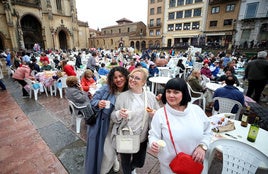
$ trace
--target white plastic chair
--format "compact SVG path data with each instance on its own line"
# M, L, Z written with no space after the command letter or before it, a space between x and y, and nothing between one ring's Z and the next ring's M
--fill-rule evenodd
M30 80L32 79L25 78L24 80L27 84L28 85L30 90L29 93L31 99L32 95L32 91L33 91L35 100L39 99L38 98L38 93L42 87L42 90L43 88L45 92L48 97L48 94L46 88L42 85L44 84L40 83L39 82L40 87L36 89L33 87L33 84L37 82Z
M219 109L217 112L213 106L212 115L213 113L213 115L221 113L231 113L232 110L235 105L239 106L238 107L238 110L235 116L235 120L238 120L240 115L240 113L243 107L239 101L238 103L238 101L227 98L219 97L214 97L213 100L213 102L218 101L219 105Z
M203 163L204 167L202 173L203 174L207 174L211 166L212 162L215 157L215 152L217 151L222 152L223 156L223 165L221 173L224 174L231 174L235 173L240 174L246 174L250 173L254 174L260 165L268 166L268 157L264 154L258 150L251 146L245 143L236 140L228 139L220 139L215 141L210 144ZM221 171L217 171L218 174Z
M76 120L76 133L80 133L80 129L81 121L84 116L82 112L79 111L79 109L85 108L88 106L80 106L80 107L76 105L70 100L68 100L70 112L72 116L72 118L75 118Z
M191 98L191 103L193 103L197 100L198 100L198 104L201 108L201 102L202 100L203 110L207 109L206 108L206 100L203 92L198 92L193 90L191 86L190 86L188 82L187 83L188 88ZM191 93L201 95L198 97L194 97L191 95L193 94Z
M65 88L67 88L67 86L66 82L67 76L62 76L64 77L59 78L56 82L54 86L55 88L54 87L55 91L55 97L57 94L57 90L59 90L60 96L60 98L64 97L62 95L62 90Z
M208 82L209 83L210 83L210 79L206 76L203 74L201 75L202 79L202 82L201 83L204 88Z
M171 72L170 69L164 69L160 70L161 72L161 76L166 77L167 77L171 76Z
M203 107L202 105L204 112L205 110L206 104L206 100L204 94L205 93L195 91L192 89L188 82L187 83L187 84L190 96L191 96L191 103L193 103L198 100L200 108L201 106L200 100L201 101L202 99L202 103ZM192 93L195 94L201 95L198 97L192 97Z
M203 68L203 63L199 62L194 62L193 65L193 69L196 69L201 70L202 66Z
M15 68L14 70L12 66L7 66L8 76L9 78L13 78L12 77L15 72Z

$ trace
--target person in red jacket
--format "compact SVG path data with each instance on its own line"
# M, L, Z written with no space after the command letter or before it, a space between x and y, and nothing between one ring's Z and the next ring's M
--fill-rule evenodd
M95 83L96 83L94 79L93 80L93 75L94 75L92 71L90 70L86 70L83 75L82 79L81 80L81 84L83 91L87 91L85 92L89 91L90 87L94 87L94 88L96 87Z
M67 64L68 61L66 60L62 60L61 63L62 70L68 75L66 76L76 76L76 73L74 67L71 65Z
M41 63L43 64L44 61L47 61L49 65L49 58L47 57L45 53L41 53L40 60Z

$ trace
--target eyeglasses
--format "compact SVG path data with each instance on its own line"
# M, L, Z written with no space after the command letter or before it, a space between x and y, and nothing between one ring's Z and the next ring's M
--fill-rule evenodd
M141 78L133 75L129 75L129 79L130 78L136 81L140 81L141 79Z

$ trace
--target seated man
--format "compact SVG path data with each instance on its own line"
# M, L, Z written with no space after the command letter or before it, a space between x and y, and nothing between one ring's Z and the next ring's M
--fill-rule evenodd
M212 79L216 79L217 78L220 71L219 62L220 61L216 61L212 63L209 68L212 74Z
M242 92L237 88L234 86L235 80L234 75L228 75L225 80L226 86L219 88L214 92L213 98L216 97L220 97L227 98L235 100L239 102L244 106L244 96ZM238 111L238 107L236 105L232 110L232 111L230 112L235 113ZM215 101L214 106L215 110L218 110L219 108L217 101L216 103Z
M101 63L101 67L98 71L99 75L107 75L109 72L109 70L105 68L105 63Z
M236 86L239 86L240 83L236 76L233 74L232 75L232 71L228 69L224 72L226 73L215 80L218 82L225 82L227 76L233 75L235 82Z

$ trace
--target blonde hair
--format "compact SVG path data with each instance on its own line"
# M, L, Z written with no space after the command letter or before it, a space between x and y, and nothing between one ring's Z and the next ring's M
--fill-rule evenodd
M132 71L131 72L129 75L133 75L134 73L138 72L142 73L143 79L143 81L146 81L148 76L148 70L144 68L136 68Z
M84 73L84 78L88 77L90 77L88 76L93 77L94 74L93 73L91 70L87 69Z
M199 69L194 69L191 73L188 78L188 80L193 79L195 79L197 78L200 79L196 76L196 74L201 72L200 71Z

